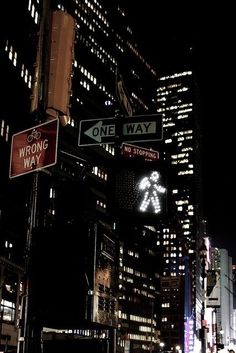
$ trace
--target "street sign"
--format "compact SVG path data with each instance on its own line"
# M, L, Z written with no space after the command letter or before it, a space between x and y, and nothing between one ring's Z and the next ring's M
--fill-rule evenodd
M122 153L124 157L129 158L141 158L145 160L146 161L155 161L159 159L159 152L155 150L145 148L138 146L133 145L125 143L122 143L121 153Z
M123 142L130 142L155 141L162 140L162 116L154 114L152 115L145 115L133 116L132 119L112 118L97 119L81 120L80 123L79 139L78 144L80 146L85 146L103 144L115 144L115 137L119 135L120 140Z
M57 155L58 126L58 119L50 121L15 134L12 137L11 149L10 164L9 177L12 178L54 165L56 163Z

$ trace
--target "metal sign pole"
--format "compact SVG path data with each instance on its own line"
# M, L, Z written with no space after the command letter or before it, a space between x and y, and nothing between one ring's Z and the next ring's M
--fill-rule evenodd
M21 302L22 310L20 321L18 337L17 353L36 353L41 351L41 346L36 338L37 332L34 332L34 329L32 313L32 290L31 283L32 275L31 271L32 241L33 232L37 225L37 202L38 196L39 176L38 172L33 172L32 185L29 206L29 222L26 242L25 265L25 290L22 296ZM34 81L32 93L31 109L30 110L31 113L36 113L36 120L37 117L39 102L42 99L41 94L42 62L44 43L44 34L47 16L48 16L49 2L44 0L39 34L35 68ZM21 321L22 323L23 327L21 327Z

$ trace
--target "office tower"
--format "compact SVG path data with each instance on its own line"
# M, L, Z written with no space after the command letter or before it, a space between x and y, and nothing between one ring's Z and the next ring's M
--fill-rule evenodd
M1 252L6 241L11 241L12 260L25 266L25 259L29 260L33 294L29 292L31 315L29 319L36 318L35 322L26 322L30 329L35 326L35 341L26 344L36 344L39 339L38 325L52 326L74 334L81 338L89 333L91 347L101 344L105 346L116 340L113 328L117 328L117 284L114 280L120 246L113 215L109 213L107 181L112 173L111 167L115 149L113 145L91 138L87 144L79 145L80 121L93 119L154 113L153 102L156 73L141 54L132 34L124 9L115 1L36 1L5 2L0 15L11 19L2 27L1 58L1 74L4 88L1 113L1 141L5 155L0 155L3 168L4 187L1 191L1 228L3 232ZM11 135L38 126L56 117L60 122L56 164L36 173L29 173L9 179L8 177ZM145 281L146 288L139 298L146 296L147 311L137 304L134 312L127 307L126 314L130 321L136 321L135 327L128 333L139 351L148 349L154 336L153 298L155 290L155 274ZM62 18L72 24L72 17L75 22L75 46L71 48L72 68L62 48L68 48L66 42L60 42L60 23ZM65 65L69 73L66 92L61 91L60 81L65 83L65 77L61 77L58 85L57 66ZM148 247L144 248L140 245L138 250L126 248L124 254L128 269L130 251L139 252L143 256L148 253ZM147 269L135 268L137 278L141 274L147 276ZM67 109L58 103L57 96L62 97ZM53 18L51 9L57 11L58 21ZM136 291L141 291L142 284L140 280ZM77 344L82 346L85 341L77 339ZM131 296L122 299L127 305ZM65 62L54 62L61 57ZM62 46L54 45L58 39ZM149 258L153 261L153 255L150 251ZM58 54L53 58L54 48ZM56 25L53 33L51 24ZM67 32L73 27L66 27Z
M163 230L160 240L164 250L163 263L163 275L176 281L176 277L182 276L185 278L184 303L185 322L189 321L194 322L199 314L196 304L199 300L199 284L197 279L198 268L197 264L198 258L196 251L198 247L198 242L202 234L201 215L201 191L200 187L201 183L200 164L200 126L198 108L197 91L193 72L189 70L176 72L163 76L158 79L157 99L157 112L163 114L163 158L170 167L172 179L170 184L171 204L169 211L169 222ZM171 330L175 331L179 324L178 320L165 320L167 309L165 309L165 314L162 320L162 331ZM184 346L183 338L179 337L180 341L176 343L176 336L171 339L169 333L167 337L163 337L172 349L176 344ZM168 304L170 309L170 315L172 311L171 300ZM188 348L190 352L193 348L193 341L192 346ZM181 292L181 285L178 291Z

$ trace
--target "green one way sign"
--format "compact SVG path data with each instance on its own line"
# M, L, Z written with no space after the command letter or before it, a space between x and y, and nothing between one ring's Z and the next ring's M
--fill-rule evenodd
M154 114L152 115L138 115L131 118L111 118L97 119L81 120L80 123L79 138L78 145L83 146L96 145L105 143L106 144L111 144L115 143L115 137L118 136L122 142L130 142L155 141L162 140L163 135L162 118L160 114L158 115Z

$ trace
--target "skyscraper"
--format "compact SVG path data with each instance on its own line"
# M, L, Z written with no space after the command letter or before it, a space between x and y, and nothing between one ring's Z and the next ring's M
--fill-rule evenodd
M163 157L170 168L171 172L170 194L171 202L168 213L169 217L165 229L163 229L161 244L163 245L163 276L167 276L175 281L177 276L183 276L185 285L184 296L184 313L185 321L190 320L195 321L199 313L198 309L199 295L198 256L197 252L199 241L202 235L201 210L201 174L200 151L201 141L199 107L197 99L198 95L194 71L184 71L174 72L158 78L157 101L157 112L162 114L163 118ZM180 323L177 319L174 323L170 318L164 320L167 316L168 309L165 309L162 326L163 330L175 330ZM183 342L176 342L176 338L169 339L169 344L173 346ZM169 307L169 313L173 313L172 303L163 303ZM177 291L181 292L181 285ZM187 347L191 351L193 347Z

